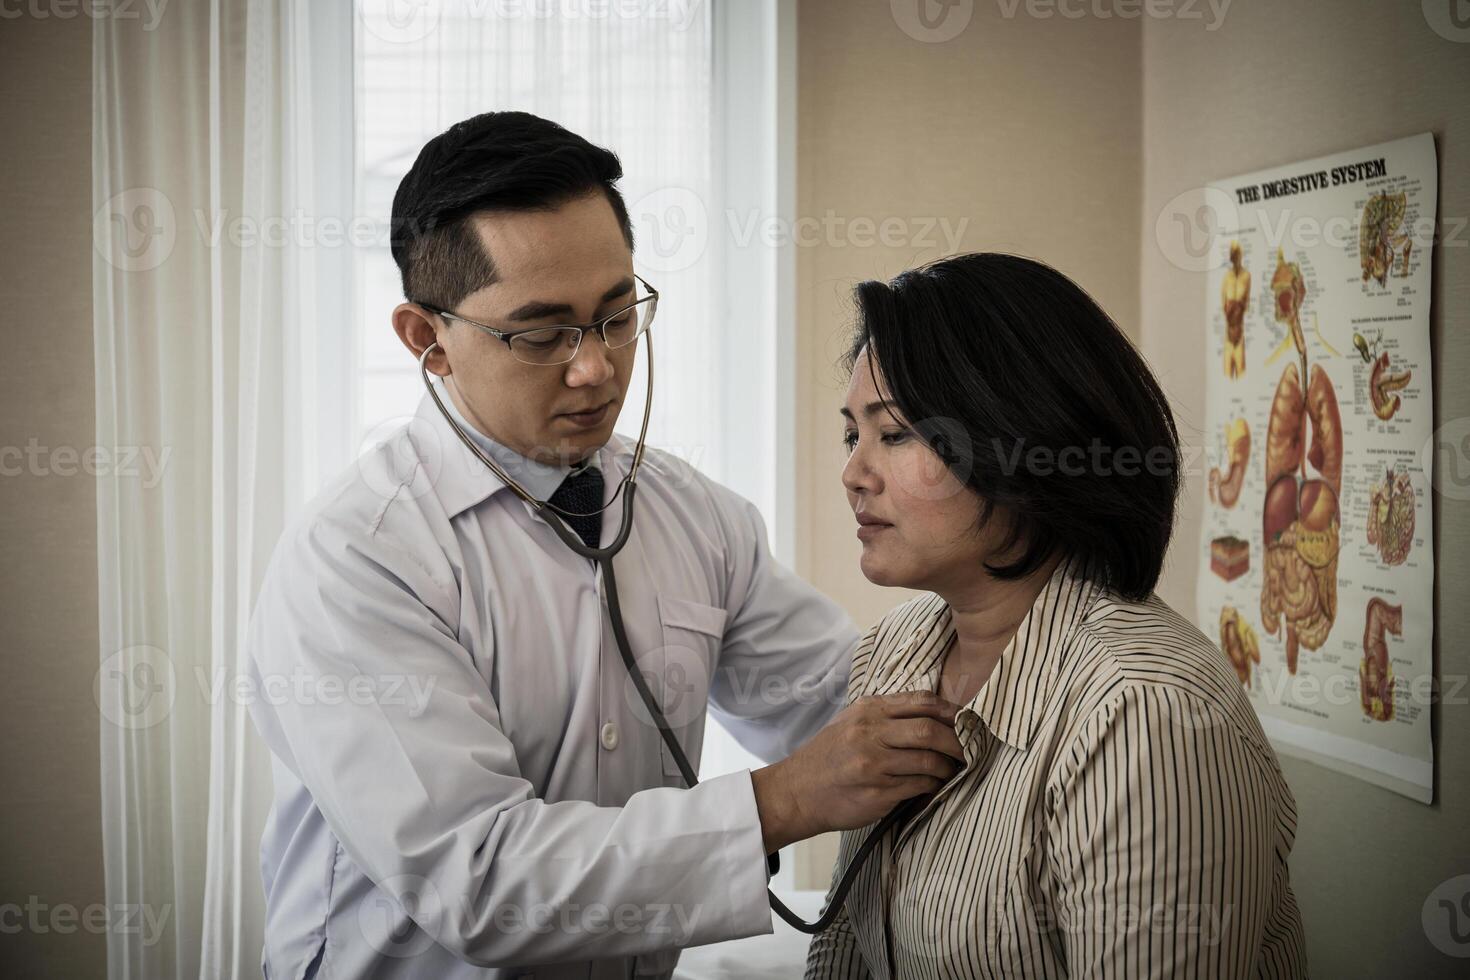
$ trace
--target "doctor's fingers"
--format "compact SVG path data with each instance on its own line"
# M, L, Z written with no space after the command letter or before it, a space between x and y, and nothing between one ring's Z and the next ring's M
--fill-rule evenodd
M931 777L943 781L950 779L962 768L962 764L949 756L932 751L917 749L891 749L883 754L879 762L879 772L885 776L898 778L918 776Z
M961 762L965 761L964 749L950 724L931 718L897 718L884 721L875 727L875 737L879 744L890 749L919 749L944 754Z
M952 725L960 707L932 692L922 691L909 691L883 695L868 695L859 701L889 718L912 717L930 717Z

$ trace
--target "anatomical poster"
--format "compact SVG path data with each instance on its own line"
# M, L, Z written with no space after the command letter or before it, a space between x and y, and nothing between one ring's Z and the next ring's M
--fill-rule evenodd
M1426 802L1433 794L1431 734L1433 599L1430 307L1437 173L1433 136L1425 134L1211 183L1205 194L1218 222L1206 297L1207 408L1203 424L1205 496L1197 604L1200 627L1227 655L1278 752L1303 757Z

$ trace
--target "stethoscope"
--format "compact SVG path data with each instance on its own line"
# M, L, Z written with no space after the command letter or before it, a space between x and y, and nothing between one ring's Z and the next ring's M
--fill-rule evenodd
M586 515L570 512L535 498L474 442L453 419L436 390L426 366L428 357L440 347L436 341L422 352L419 362L421 374L429 393L443 417L465 447L537 513L572 551L597 563L602 572L610 621L620 656L633 683L689 788L699 782L652 691L636 664L625 629L613 565L613 560L629 538L637 486L636 478L642 462L652 404L654 371L651 329L644 336L648 372L643 422L629 469L609 503ZM900 803L878 823L861 845L842 876L827 908L815 923L807 923L788 908L769 888L770 905L784 921L801 932L815 934L826 929L836 918L860 868L889 829L923 805L923 797L914 797ZM589 548L562 518L590 515L605 512L621 495L622 513L619 529L611 544L604 548ZM768 866L773 875L778 867L778 855L768 855Z

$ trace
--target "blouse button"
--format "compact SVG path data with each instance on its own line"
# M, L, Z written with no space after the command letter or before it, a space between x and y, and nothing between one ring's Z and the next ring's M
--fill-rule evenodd
M615 750L619 743L619 734L616 725L610 721L605 723L601 730L601 743L604 748L609 751Z

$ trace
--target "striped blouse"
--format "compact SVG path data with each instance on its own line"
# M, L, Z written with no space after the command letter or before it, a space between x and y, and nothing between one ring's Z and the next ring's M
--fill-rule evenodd
M806 978L1157 977L1301 977L1307 974L1302 927L1286 864L1295 837L1296 805L1275 757L1227 659L1212 642L1156 596L1132 603L1092 582L1070 560L1059 563L986 682L958 714L955 726L967 763L910 821L887 836L856 878L842 914L809 947ZM937 691L942 659L956 636L947 605L931 593L905 603L870 630L855 653L847 698L915 690ZM869 831L843 833L833 884Z

